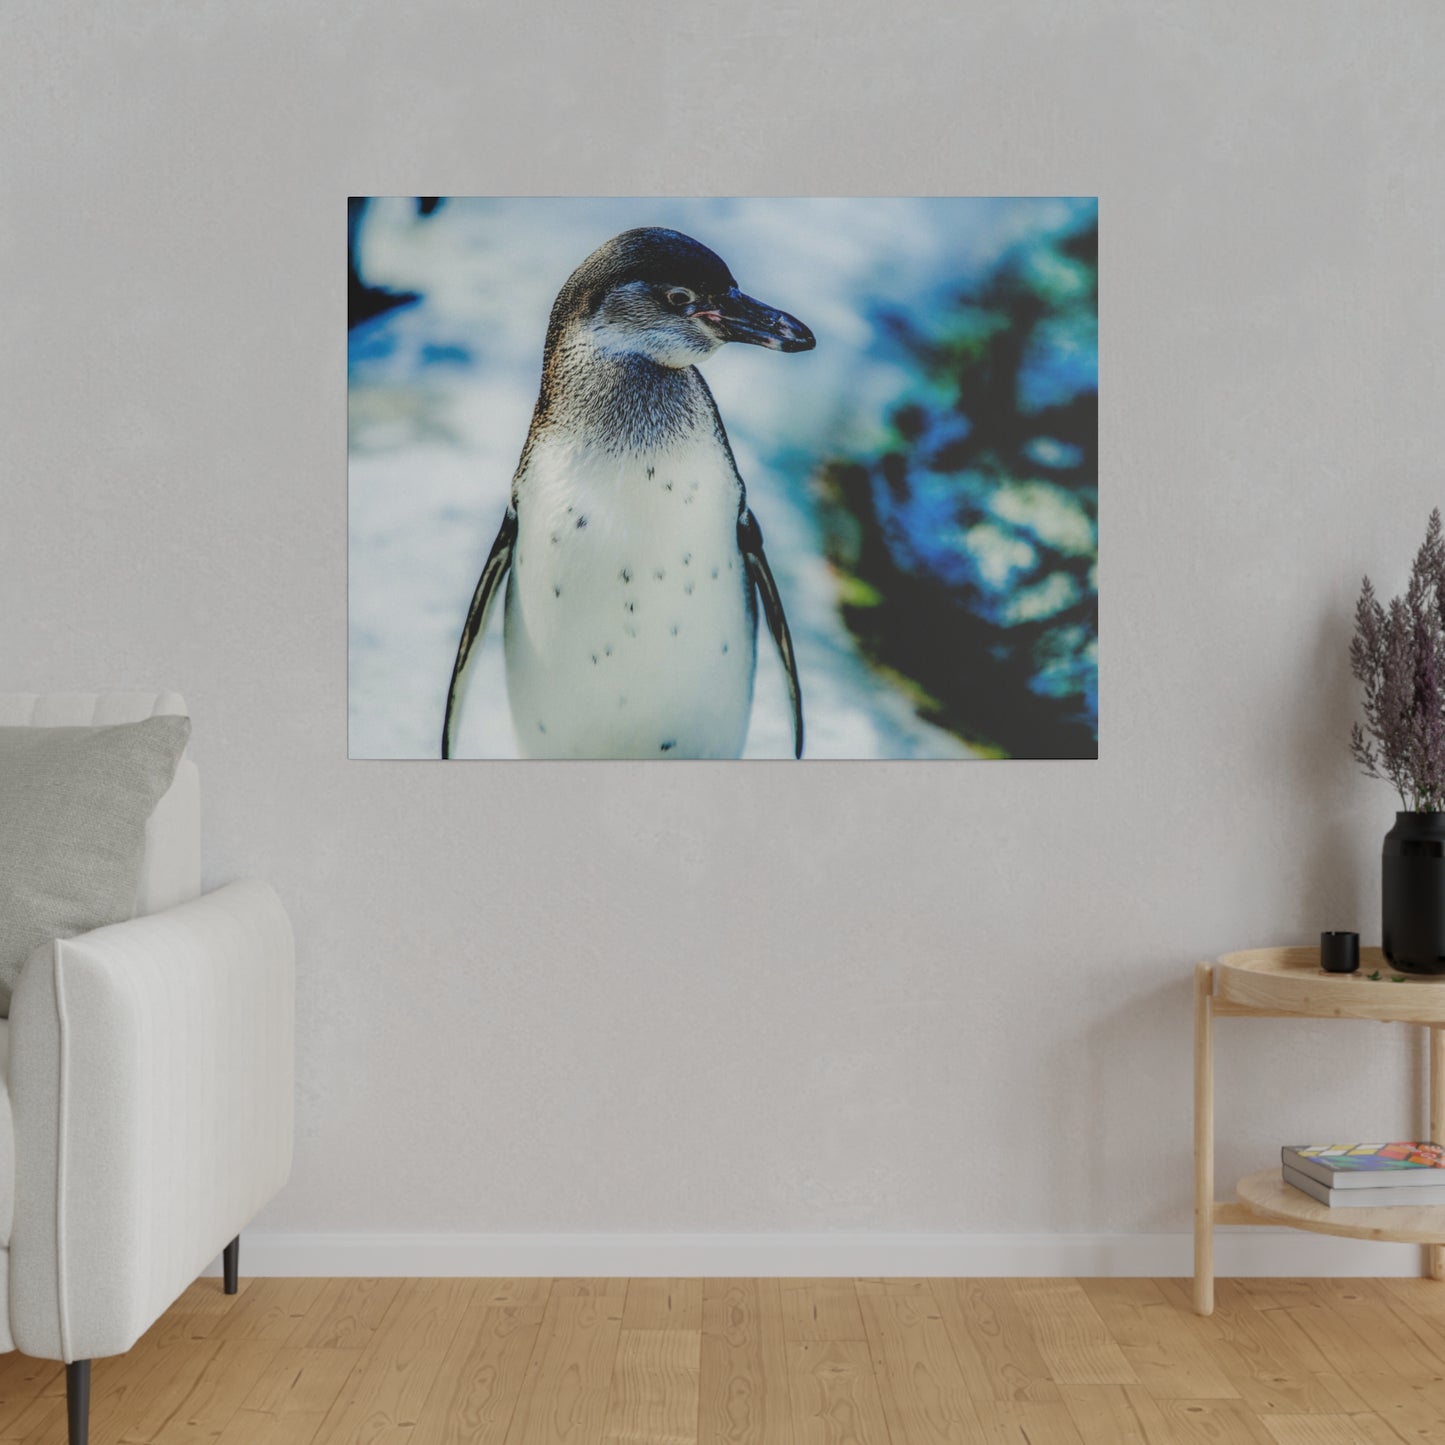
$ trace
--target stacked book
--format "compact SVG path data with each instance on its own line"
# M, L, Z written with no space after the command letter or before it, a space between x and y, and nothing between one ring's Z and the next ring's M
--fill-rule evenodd
M1322 1203L1334 1208L1359 1208L1445 1205L1445 1151L1438 1144L1427 1142L1400 1142L1383 1144L1289 1146L1282 1149L1283 1179L1289 1184Z

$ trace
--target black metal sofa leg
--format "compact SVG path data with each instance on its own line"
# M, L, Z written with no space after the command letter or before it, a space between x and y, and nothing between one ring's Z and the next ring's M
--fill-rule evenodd
M238 1236L224 1247L223 1256L224 1294L235 1295L238 1291L239 1253L240 1237Z
M66 1364L66 1380L69 1445L88 1445L88 1431L91 1379L91 1361L87 1359Z

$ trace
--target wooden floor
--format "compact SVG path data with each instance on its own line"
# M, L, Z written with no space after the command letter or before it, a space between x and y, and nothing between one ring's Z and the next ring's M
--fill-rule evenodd
M199 1281L129 1354L95 1363L92 1443L263 1445L364 1442L368 1445L582 1445L588 1441L631 1445L976 1445L1164 1445L1337 1445L1445 1442L1445 1285L1419 1280L1220 1281L1216 1315L1204 1320L1191 1313L1187 1282L1171 1280L350 1280L244 1280L239 1297L225 1298L217 1280ZM61 1442L65 1437L62 1367L13 1355L0 1357L0 1441Z

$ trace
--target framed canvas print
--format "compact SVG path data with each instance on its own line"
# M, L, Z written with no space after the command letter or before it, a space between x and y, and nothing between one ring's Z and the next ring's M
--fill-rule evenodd
M1092 197L848 198L844 199L369 197L348 201L349 736L351 757L441 759L1084 759L1098 756L1098 202Z

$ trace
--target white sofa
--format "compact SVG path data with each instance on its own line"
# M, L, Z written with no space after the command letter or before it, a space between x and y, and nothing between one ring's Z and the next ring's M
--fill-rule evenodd
M224 1249L227 1289L234 1292L239 1233L288 1178L293 1134L294 952L290 923L272 888L256 879L233 883L201 897L199 775L188 756L150 820L135 919L38 948L25 963L7 1020L0 1020L0 1068L6 1099L0 1110L0 1286L8 1298L8 1314L0 1318L0 1348L66 1362L72 1445L86 1440L91 1358L123 1353ZM187 711L176 694L0 694L0 726L99 725Z

